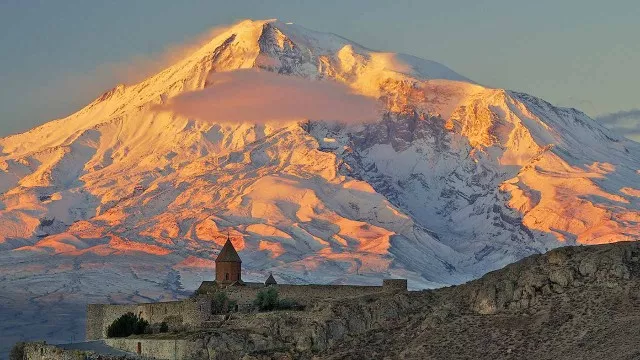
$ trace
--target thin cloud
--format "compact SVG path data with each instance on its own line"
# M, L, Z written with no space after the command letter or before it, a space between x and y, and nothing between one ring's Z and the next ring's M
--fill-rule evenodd
M236 24L212 28L181 44L173 44L168 46L162 51L149 54L138 54L126 60L101 64L91 71L87 72L72 72L60 74L59 83L55 88L46 87L40 90L39 96L44 97L48 103L61 105L54 115L57 119L66 116L99 96L107 90L112 88L119 84L135 84L161 71L188 56L216 37ZM42 121L50 119L43 117ZM4 135L0 131L0 136Z
M633 109L601 115L595 118L600 121L610 128L626 136L635 140L640 141L640 109Z
M119 83L131 84L139 82L187 57L213 39L236 24L231 24L212 28L197 36L183 43L170 45L160 52L151 54L139 54L125 61L114 63L109 63L99 66L96 72L99 74L107 74L118 80Z
M82 99L81 103L86 101L87 94L91 94L91 97L97 96L106 90L114 87L119 84L135 84L161 71L188 56L219 35L234 25L214 27L182 43L169 45L159 52L144 54L138 54L128 59L122 61L102 63L90 72L64 74L63 93ZM60 90L56 88L56 92L51 97L56 97Z
M216 123L235 122L258 123L278 122L280 123L306 119L355 124L375 121L379 119L378 102L373 98L357 94L345 85L333 81L307 80L299 77L282 75L264 71L245 70L212 74L209 80L213 85L202 90L183 94L169 100L167 104L157 107L156 111L170 111L191 118L195 118Z
M597 117L597 120L613 124L618 124L625 121L630 120L640 120L640 109L632 109L630 110L622 111L601 115Z

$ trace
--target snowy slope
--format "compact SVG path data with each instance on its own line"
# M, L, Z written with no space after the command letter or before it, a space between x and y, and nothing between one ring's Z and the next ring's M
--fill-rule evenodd
M35 317L73 317L83 309L73 305L90 301L138 301L179 298L213 273L213 260L230 229L249 279L260 280L271 270L279 280L293 282L375 283L385 276L407 276L412 287L430 287L463 282L520 258L564 244L589 244L637 239L640 232L640 145L613 134L578 110L557 108L529 95L480 86L440 64L406 55L373 51L338 36L311 31L299 26L271 20L241 22L222 32L192 54L139 84L115 87L73 115L0 140L0 287L7 304L0 314L4 339L27 329ZM177 97L216 86L216 73L251 68L307 79L311 82L335 80L357 93L375 98L383 107L377 122L343 125L314 120L258 123L214 122L157 109L171 104ZM40 336L68 341L67 335L78 331L81 323L73 322L64 329L42 326Z

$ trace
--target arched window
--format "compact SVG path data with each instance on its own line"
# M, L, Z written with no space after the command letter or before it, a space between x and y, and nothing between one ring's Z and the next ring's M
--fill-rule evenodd
M229 273L225 273L225 280L229 280Z

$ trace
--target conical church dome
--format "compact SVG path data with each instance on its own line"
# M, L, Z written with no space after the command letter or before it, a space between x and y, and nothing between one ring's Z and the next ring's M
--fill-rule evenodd
M226 242L215 261L216 263L221 262L235 262L240 263L242 262L237 252L234 247L229 238L228 238Z
M271 273L267 279L266 278L265 285L276 285L277 283L275 279Z

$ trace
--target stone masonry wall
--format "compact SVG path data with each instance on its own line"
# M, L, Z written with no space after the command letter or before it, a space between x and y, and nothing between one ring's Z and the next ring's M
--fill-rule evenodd
M110 305L96 304L88 304L86 312L87 313L86 328L86 332L85 336L86 340L94 340L102 338L103 331L104 315L104 309Z
M24 351L24 360L147 360L156 359L156 357L131 355L127 354L112 355L100 354L90 350L66 349L58 345L51 345L44 342L30 342L25 344ZM173 357L168 357L164 359L173 359ZM183 359L189 359L187 357Z
M169 359L182 360L193 359L190 355L190 346L188 341L179 339L141 339L119 338L115 338L113 339L105 339L105 343L111 347L138 354L138 349L140 349L140 356L158 359Z
M382 292L382 287L378 286L359 286L337 285L270 285L277 289L280 299L291 299L303 305L310 306L322 300L339 299ZM258 292L265 289L265 287L251 287L237 286L225 288L225 291L230 298L237 301L240 307L250 306L253 302Z
M73 350L65 350L52 345L48 345L45 343L40 342L36 343L25 343L24 353L25 355L25 360L84 360L85 356L84 352Z
M87 306L87 321L86 336L87 340L92 340L106 338L107 327L116 319L129 311L140 316L152 324L167 322L170 329L187 329L196 328L204 322L211 319L211 299L206 296L201 296L194 299L170 302L135 304L113 305L91 304ZM385 292L407 291L407 281L402 279L383 280L383 286L329 285L290 285L284 284L270 285L276 288L281 299L289 299L306 306L311 306L320 301L336 299L342 299ZM265 288L264 284L254 283L249 283L245 286L230 286L223 289L229 298L237 301L241 310L251 307L257 293ZM204 282L199 290L209 293L217 290L213 282Z
M130 304L89 304L87 307L87 319L86 336L87 340L93 340L105 338L108 326L115 320L127 312L131 312L145 319L151 324L166 322L170 329L192 328L198 326L202 321L206 321L211 313L211 303L205 299L187 299L180 301L152 303Z
M390 279L383 281L383 286L332 285L296 285L282 284L272 285L278 292L280 298L293 300L305 306L310 306L320 301L336 299L341 299L384 292L407 291L407 281L404 279ZM256 297L257 293L265 289L265 285L258 283L247 283L247 286L230 286L223 289L230 299L236 300L241 309L251 306ZM211 293L218 290L214 282L204 282L200 289L205 293Z

